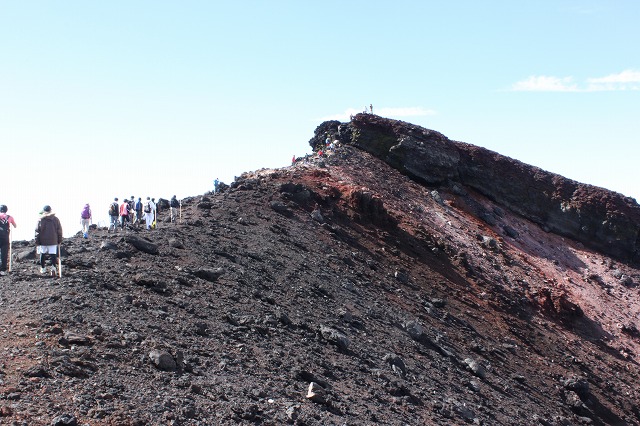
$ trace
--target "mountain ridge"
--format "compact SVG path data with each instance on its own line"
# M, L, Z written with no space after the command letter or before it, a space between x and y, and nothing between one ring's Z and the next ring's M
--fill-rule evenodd
M40 277L33 262L34 242L21 242L14 247L14 270L0 281L0 422L19 425L194 425L227 424L365 425L462 424L507 425L640 425L640 370L637 359L640 348L638 287L640 271L634 262L618 260L566 236L555 234L463 182L424 185L353 143L361 140L350 136L331 151L300 160L290 167L246 172L221 193L183 198L180 223L170 223L161 211L156 231L136 229L114 234L95 228L86 240L79 235L63 242L63 278ZM311 139L324 144L323 126L334 126L324 123ZM338 122L342 135L359 128ZM379 119L357 116L353 121Z

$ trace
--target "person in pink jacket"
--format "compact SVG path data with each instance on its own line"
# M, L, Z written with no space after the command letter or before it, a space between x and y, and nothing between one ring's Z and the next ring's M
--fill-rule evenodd
M120 206L119 210L121 225L121 227L124 231L126 223L129 221L130 206L127 199L125 198Z

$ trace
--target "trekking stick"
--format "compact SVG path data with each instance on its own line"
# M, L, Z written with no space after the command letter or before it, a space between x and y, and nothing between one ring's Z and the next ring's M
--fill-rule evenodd
M182 209L181 200L179 203L179 217L180 223L182 223L181 216Z
M10 239L9 250L9 254L8 271L11 272L12 264L12 232L10 226L9 227L9 233Z
M58 244L58 274L60 279L62 276L61 258L61 246L62 245Z

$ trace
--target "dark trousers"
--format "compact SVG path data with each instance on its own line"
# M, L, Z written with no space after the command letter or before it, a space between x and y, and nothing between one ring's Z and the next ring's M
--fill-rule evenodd
M53 266L57 267L57 263L58 253L54 254L40 254L40 264L43 269L45 267L46 259L48 256L51 260L51 266Z
M0 237L0 252L1 262L0 271L5 271L7 270L9 254L9 248L10 242L9 238Z

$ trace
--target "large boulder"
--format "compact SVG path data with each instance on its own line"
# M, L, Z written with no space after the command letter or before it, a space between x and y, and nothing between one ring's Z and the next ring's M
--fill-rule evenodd
M155 255L159 254L158 245L148 240L138 236L134 235L127 235L124 240L140 251L150 254L154 254Z

